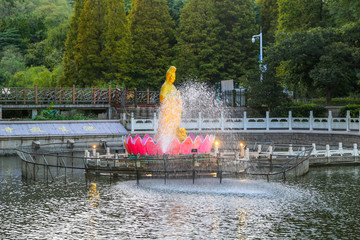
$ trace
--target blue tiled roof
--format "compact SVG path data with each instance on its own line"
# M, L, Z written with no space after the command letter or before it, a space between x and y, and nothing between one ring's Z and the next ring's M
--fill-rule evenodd
M6 122L0 122L0 137L13 136L66 136L89 135L124 135L128 133L126 129L121 125L119 121L52 121L44 122L46 121L28 122L13 122L10 121Z

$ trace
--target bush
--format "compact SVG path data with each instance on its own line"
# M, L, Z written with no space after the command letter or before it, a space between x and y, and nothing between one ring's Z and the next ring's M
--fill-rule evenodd
M346 117L346 112L349 111L350 111L350 116L353 118L357 118L359 117L360 105L354 104L349 104L344 107L340 109L339 114L340 117Z
M271 114L272 117L287 117L290 110L291 112L292 110L292 116L297 117L309 117L310 113L310 111L313 111L313 115L317 117L324 117L326 112L327 111L325 107L316 105L314 104L301 104L303 105L283 106L275 107Z

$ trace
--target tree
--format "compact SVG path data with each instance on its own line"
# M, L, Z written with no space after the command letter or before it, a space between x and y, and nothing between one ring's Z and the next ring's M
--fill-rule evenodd
M10 86L16 87L20 87L24 86L28 87L32 87L36 85L39 87L56 87L57 85L58 80L61 76L62 72L60 68L60 66L52 71L51 71L44 66L38 66L34 67L26 68L26 70L17 72L11 79L9 83Z
M340 1L336 0L327 0L327 3L330 14L334 20L337 26L341 26L352 22L357 22L360 18L360 1L356 0L344 0Z
M276 107L283 105L286 105L289 101L287 95L283 93L283 89L280 79L276 76L276 72L274 68L268 67L266 72L263 73L263 79L261 82L258 77L259 73L255 74L255 73L250 74L248 79L248 83L247 100L249 106L261 112L262 109L265 108L270 112Z
M257 4L261 4L262 6L260 10L260 26L262 27L262 31L264 39L264 43L266 44L270 42L274 42L274 40L276 29L278 25L278 7L277 0L261 0L257 2L259 3Z
M281 78L284 85L293 90L296 94L300 92L303 96L309 97L317 93L313 87L313 80L309 74L310 72L319 61L321 56L324 54L324 48L332 42L336 41L339 37L334 29L325 29L317 28L307 31L301 31L290 34L283 33L278 39L277 43L267 49L265 56L266 60L270 66L276 68L277 76Z
M11 45L6 47L5 47L3 52L1 54L0 69L2 73L2 81L3 81L5 85L10 79L12 75L19 71L25 70L25 61L20 51L17 47Z
M174 30L173 31L174 24L169 13L169 9L166 0L134 0L130 14L129 13L130 28L133 40L133 48L135 49L133 57L133 70L132 75L133 81L131 86L141 88L147 88L158 89L164 81L164 75L170 64L173 54L173 50L172 49L175 43Z
M0 51L1 51L7 46L11 45L16 47L19 48L22 46L22 40L20 34L19 34L17 29L11 29L11 28L2 32L1 30L0 33Z
M107 0L107 13L105 17L105 22L106 28L104 33L105 47L101 54L104 60L104 73L106 81L112 81L117 84L125 85L129 80L129 72L131 56L132 53L131 48L131 41L130 30L127 22L126 17L125 9L123 0Z
M189 0L168 0L168 5L170 10L170 14L172 18L175 22L175 26L177 26L179 25L180 17L180 11L188 1Z
M294 32L303 30L307 30L314 27L325 26L329 24L328 19L328 13L327 8L323 5L327 3L322 0L278 0L278 9L279 13L278 24L278 32Z
M246 71L255 67L256 61L255 45L251 44L251 36L256 32L255 23L255 17L252 1L246 0L226 0L222 1L208 0L194 0L187 3L182 11L180 23L178 31L178 45L177 49L179 55L176 64L179 68L179 77L185 77L190 76L197 77L203 81L208 81L213 83L222 79L239 79L245 76Z
M104 18L106 11L106 3L102 0L87 0L84 5L84 8L80 15L77 40L75 48L76 49L75 60L76 70L79 76L78 83L83 86L91 86L95 84L101 83L104 78L103 70L104 66L104 56L101 54L104 49L105 41L104 31L106 27Z
M75 56L77 52L76 46L77 42L78 35L78 31L80 19L80 15L83 9L84 5L84 0L76 0L75 2L74 13L71 19L70 23L70 27L67 32L67 37L65 43L65 50L62 64L63 66L63 73L64 77L59 81L60 85L70 86L79 82L79 75L76 68L75 61Z
M348 95L356 86L356 72L355 70L356 64L352 55L353 51L347 44L339 42L333 42L324 48L324 54L320 57L320 61L316 65L313 70L311 70L309 75L314 81L315 86L324 89L326 92L326 100L328 104L334 95L341 96Z

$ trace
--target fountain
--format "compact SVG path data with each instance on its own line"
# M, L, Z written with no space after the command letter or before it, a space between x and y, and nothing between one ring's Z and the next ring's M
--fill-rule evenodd
M152 139L148 133L142 138L137 134L134 138L130 135L124 138L124 145L128 153L134 155L161 155L165 154L174 155L205 154L210 152L215 139L214 135L208 135L204 136L200 134L196 137L191 134L187 136L187 132L184 128L180 128L180 124L182 111L182 105L183 105L180 92L173 84L176 77L176 68L172 65L166 73L166 82L162 85L160 93L160 102L161 102L157 133Z

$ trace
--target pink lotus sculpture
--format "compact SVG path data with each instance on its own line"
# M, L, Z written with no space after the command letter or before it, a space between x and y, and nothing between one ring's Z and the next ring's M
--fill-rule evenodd
M162 145L163 138L160 138L156 143L147 133L142 139L138 134L134 138L130 135L125 137L124 144L126 149L129 154L151 155L161 155L165 154L174 155L187 155L192 154L192 149L197 149L198 154L210 153L213 144L215 140L214 135L206 135L204 138L201 134L196 137L192 135L189 136L181 143L175 136L164 152Z

